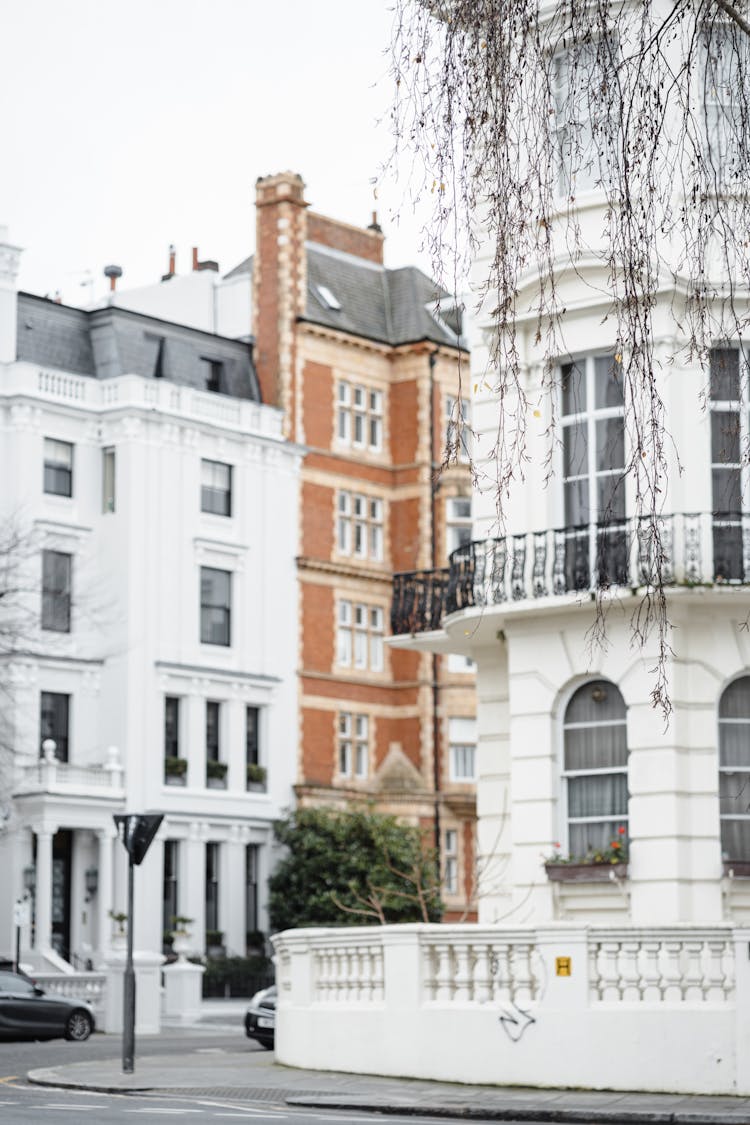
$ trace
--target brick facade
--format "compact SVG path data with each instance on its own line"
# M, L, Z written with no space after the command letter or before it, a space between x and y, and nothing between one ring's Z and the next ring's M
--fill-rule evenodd
M432 656L388 648L382 641L389 631L392 573L445 564L445 496L470 496L469 467L451 468L444 487L435 488L435 469L443 458L445 399L457 390L459 351L426 340L396 348L303 319L306 282L305 241L381 265L384 239L378 228L361 229L309 212L299 176L284 174L257 182L257 235L254 271L254 323L256 362L264 398L285 409L285 433L304 444L300 549L300 750L297 794L301 803L334 804L355 798L374 799L378 807L424 827L432 844L438 808L442 844L451 830L458 842L458 883L453 893L443 893L449 917L473 917L475 785L449 781L449 719L475 716L473 675L448 673L447 658L438 658L437 722L434 715ZM339 384L382 395L382 434L377 448L355 448L339 439L337 427Z

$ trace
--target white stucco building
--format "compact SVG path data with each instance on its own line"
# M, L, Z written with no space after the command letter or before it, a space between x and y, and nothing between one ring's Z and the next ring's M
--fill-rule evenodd
M19 529L21 587L3 621L20 621L19 636L3 641L2 828L0 835L0 953L14 950L13 905L33 883L33 925L21 928L22 959L36 965L100 963L110 945L113 913L125 911L126 853L115 837L113 813L163 811L162 827L136 877L136 949L159 951L173 915L187 916L196 953L217 942L231 954L245 955L247 932L267 929L265 884L273 862L272 822L291 804L297 745L294 674L297 647L295 567L299 450L282 440L280 412L261 404L249 344L108 305L87 312L15 291L19 252L0 229L0 502L2 525Z
M532 269L519 286L516 344L528 413L528 458L511 479L503 530L498 532L495 459L502 410L507 442L518 401L498 394L490 357L495 331L495 292L477 317L471 341L475 454L480 486L473 503L472 541L452 552L448 571L396 577L394 627L400 648L463 654L476 662L478 747L478 926L400 927L351 933L292 931L275 939L281 985L276 1055L286 1063L475 1082L714 1093L750 1093L748 938L750 931L750 532L748 524L748 363L745 343L719 331L704 365L689 356L683 321L686 285L673 247L665 245L651 320L656 375L665 409L667 471L659 482L669 631L666 669L672 712L669 721L652 700L658 654L656 629L638 644L632 626L653 570L628 466L637 434L626 413L609 262L600 245L608 203L589 162L588 180L564 189L551 225L557 308L565 311L551 394L543 390L545 322L539 323L539 282ZM591 645L598 590L606 616L606 643ZM581 256L571 264L566 213L580 223ZM478 282L490 275L494 243L474 263ZM738 317L747 311L747 293L733 293ZM731 106L731 91L713 89L715 100Z

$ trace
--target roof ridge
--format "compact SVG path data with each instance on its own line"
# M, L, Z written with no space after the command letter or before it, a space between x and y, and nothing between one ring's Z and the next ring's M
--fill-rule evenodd
M308 251L312 250L331 257L344 260L362 267L385 273L388 272L384 265L372 262L359 256L327 246L321 243L305 241L305 249Z

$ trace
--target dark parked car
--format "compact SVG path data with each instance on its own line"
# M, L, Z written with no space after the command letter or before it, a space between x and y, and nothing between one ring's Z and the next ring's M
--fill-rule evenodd
M62 1037L70 1040L83 1041L88 1039L95 1026L93 1013L89 1005L81 1001L72 1001L46 993L24 974L5 971L0 971L0 1037L6 1039L48 1039Z
M273 1049L275 1036L275 1022L277 989L275 985L260 991L253 996L245 1016L245 1028L247 1037L254 1038L266 1049Z

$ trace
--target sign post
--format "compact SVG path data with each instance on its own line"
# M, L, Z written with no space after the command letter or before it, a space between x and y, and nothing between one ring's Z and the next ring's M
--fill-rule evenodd
M13 915L15 930L15 952L13 968L16 973L19 969L20 955L21 928L30 923L31 916L30 903L28 896L24 897L14 902Z
M133 962L134 906L134 866L141 863L163 819L163 814L125 814L113 816L118 834L128 854L127 950L126 965L124 975L122 1068L124 1073L134 1073L135 1039L135 976Z

